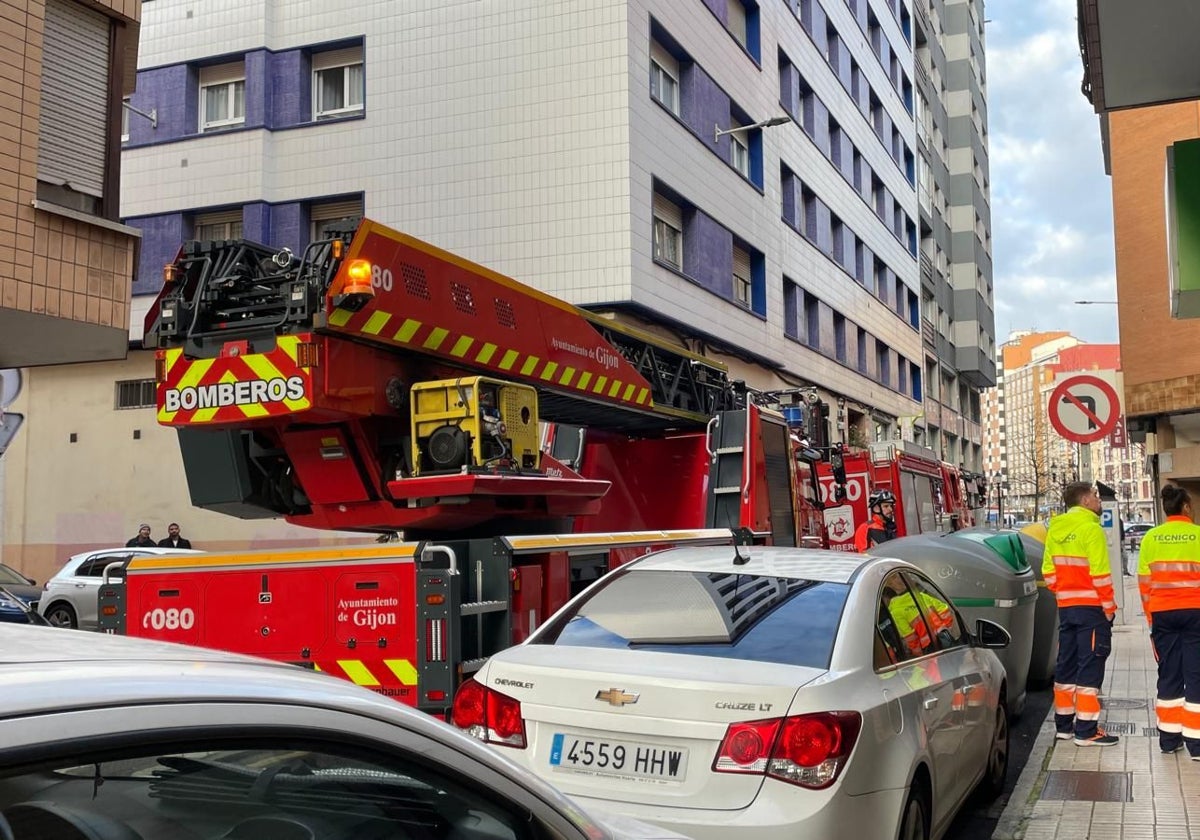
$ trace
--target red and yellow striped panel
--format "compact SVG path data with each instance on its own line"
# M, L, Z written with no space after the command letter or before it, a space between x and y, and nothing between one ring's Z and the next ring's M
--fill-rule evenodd
M165 370L165 379L157 385L158 420L161 424L178 426L241 421L301 412L312 407L311 368L298 365L297 356L301 338L297 336L279 336L276 348L270 352L188 360L180 347L159 351L159 357Z
M357 312L335 308L329 317L330 325L352 332L361 332L397 346L445 354L488 368L498 374L519 375L595 397L604 398L645 408L653 406L649 388L640 377L638 382L624 382L616 378L584 371L511 348L504 347L411 318L394 316L376 308Z
M383 345L402 348L475 366L499 377L521 378L533 385L543 384L590 398L626 404L630 408L651 409L653 404L648 380L600 336L581 310L531 287L377 223L364 221L347 255L346 264L366 258L377 271L373 275L374 294L370 302L357 311L329 305L327 327Z

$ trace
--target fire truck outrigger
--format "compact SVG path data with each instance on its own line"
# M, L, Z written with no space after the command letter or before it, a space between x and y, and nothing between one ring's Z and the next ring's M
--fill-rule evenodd
M646 550L677 544L751 539L785 545L827 545L819 472L830 449L824 404L804 390L761 393L729 379L725 366L637 329L569 304L370 220L360 220L295 254L242 240L188 242L164 272L164 286L146 319L145 345L157 349L158 420L176 428L193 505L244 518L273 517L320 529L401 534L406 542L325 550L209 554L134 560L101 589L103 629L253 653L330 670L433 712L444 712L457 682L493 651L515 643L589 581ZM840 503L847 479L840 465L823 479Z

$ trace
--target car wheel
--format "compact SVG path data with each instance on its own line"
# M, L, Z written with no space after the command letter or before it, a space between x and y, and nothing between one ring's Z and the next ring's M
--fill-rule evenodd
M77 629L78 623L76 615L73 609L68 605L59 603L52 606L47 610L44 616L47 622L53 626L72 629Z
M1009 757L1009 733L1008 716L1002 699L996 711L996 722L990 747L984 777L980 785L980 795L989 801L998 798L1004 791L1008 771Z
M929 826L924 799L919 789L910 787L909 795L905 805L900 829L899 840L929 840Z

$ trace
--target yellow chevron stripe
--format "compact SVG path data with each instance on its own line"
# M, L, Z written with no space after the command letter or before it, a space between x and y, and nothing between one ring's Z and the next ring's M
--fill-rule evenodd
M337 308L329 317L328 321L332 326L342 327L346 325L354 314L348 310Z
M203 379L214 363L215 359L198 359L193 361L175 386L176 390L194 386ZM177 413L161 411L158 415L160 422L168 422L174 419Z
M467 336L462 336L456 342L450 352L453 356L461 358L465 355L474 343L474 339Z
M629 401L633 395L636 386L631 383L626 388L622 397L622 401Z
M608 397L615 397L620 389L622 383L618 380L613 380L612 385L608 392Z
M531 375L536 368L540 361L538 357L530 355L526 360L521 369L521 374L527 376Z
M517 351L509 350L505 352L499 365L500 369L507 371L511 369L519 357L520 354Z
M448 330L439 327L433 329L429 336L423 344L423 347L430 350L437 350L441 345L449 334Z
M592 377L592 372L585 371L580 374L579 380L576 383L576 387L581 390L586 390L587 387Z
M357 660L338 660L337 663L351 680L356 684L360 686L379 686L380 682L362 662Z
M174 366L183 356L183 352L181 348L173 348L167 350L164 356L165 372L169 376L170 372Z
M604 387L608 380L607 376L600 376L598 379L596 384L593 389L593 393L599 394L602 393Z
M313 670L319 672L323 672L323 670L320 666L320 665L314 662L313 665Z
M259 379L266 381L277 378L287 378L270 360L267 356L260 354L252 354L242 357L243 361L256 374ZM291 411L301 411L311 407L311 402L307 397L296 400L284 400L283 404ZM265 407L257 405L241 406L247 417L267 416L270 412Z
M396 660L384 660L384 663L392 672L403 685L414 686L418 684L418 677L417 670L410 661L402 659Z
M293 363L297 362L299 341L298 337L289 335L282 335L277 338L277 347L285 353L290 358Z
M476 356L475 361L481 364L488 364L498 348L497 346L489 342L490 343L485 343L480 351Z
M397 342L407 343L420 328L422 326L421 322L411 319L407 319L404 323L393 337Z
M199 423L203 423L210 422L215 416L221 407L216 406L195 411L192 418L192 422ZM218 383L235 383L239 380L233 372L228 370L218 379Z
M377 311L372 314L363 327L361 331L374 335L378 335L390 320L392 316L387 312Z
M559 385L568 386L573 378L576 372L574 368L568 366L560 378Z
M551 380L558 367L557 363L552 361L548 361L545 366L541 374L541 379L547 381Z
M637 400L638 405L646 405L649 395L649 388L642 388L638 395Z

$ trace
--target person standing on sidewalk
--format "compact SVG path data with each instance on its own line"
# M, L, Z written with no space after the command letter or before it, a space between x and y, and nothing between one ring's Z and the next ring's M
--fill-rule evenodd
M1069 511L1050 520L1045 546L1043 574L1047 587L1056 596L1059 616L1059 654L1055 673L1054 694L1056 738L1075 741L1079 746L1108 746L1118 743L1118 737L1107 733L1098 726L1101 709L1099 694L1103 682L1106 660L1111 650L1111 627L1116 611L1106 536L1100 524L1101 500L1095 487L1090 482L1073 482L1063 489L1063 499Z
M1195 525L1191 499L1187 490L1175 485L1165 485L1161 491L1161 500L1167 519L1165 523L1150 529L1144 536L1140 545L1138 571L1139 587L1158 667L1156 711L1160 750L1164 753L1173 753L1186 746L1191 760L1200 761L1200 526Z

